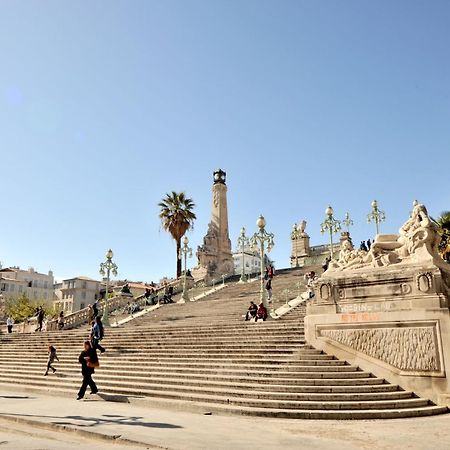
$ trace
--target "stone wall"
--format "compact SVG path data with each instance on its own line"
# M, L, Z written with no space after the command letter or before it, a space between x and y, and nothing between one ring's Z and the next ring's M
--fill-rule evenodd
M315 287L316 298L308 305L305 321L305 334L308 343L316 347L356 365L406 389L415 391L418 395L430 398L437 403L450 405L450 384L448 374L450 367L450 314L448 296L450 273L431 266L408 266L372 269L337 277L327 277L325 273Z

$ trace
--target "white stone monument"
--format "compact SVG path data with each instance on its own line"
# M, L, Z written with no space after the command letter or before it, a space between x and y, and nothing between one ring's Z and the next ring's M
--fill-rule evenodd
M443 260L438 252L440 237L424 205L416 203L410 217L400 229L398 235L378 235L368 252L354 249L349 241L343 242L339 259L331 262L328 269L317 282L315 288L315 298L308 306L305 321L305 334L308 343L372 372L376 375L432 399L436 403L450 405L450 276L450 265Z

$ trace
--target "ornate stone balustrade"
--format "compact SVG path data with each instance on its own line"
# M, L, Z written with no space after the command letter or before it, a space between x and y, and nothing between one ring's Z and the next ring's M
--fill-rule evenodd
M89 323L91 310L90 312L89 306L64 317L64 329L71 329ZM120 294L108 299L108 311L110 312L125 307L131 300L139 302L140 301L144 301L144 296L142 295L134 299L132 295ZM17 328L21 330L22 333L32 332L36 329L37 323L35 317L18 325ZM178 279L159 287L155 289L157 295L161 295L168 286L173 286L175 295L181 288L182 284L182 280ZM58 328L56 319L47 322L46 331L56 331ZM103 314L105 303L104 299L98 302L99 313Z

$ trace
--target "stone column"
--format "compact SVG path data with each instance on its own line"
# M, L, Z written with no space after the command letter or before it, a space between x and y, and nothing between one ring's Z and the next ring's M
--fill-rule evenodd
M213 173L212 204L211 220L208 226L208 230L203 240L203 245L197 249L198 265L192 272L194 279L216 278L224 274L234 274L234 265L231 250L231 242L229 236L227 198L226 173L220 169Z

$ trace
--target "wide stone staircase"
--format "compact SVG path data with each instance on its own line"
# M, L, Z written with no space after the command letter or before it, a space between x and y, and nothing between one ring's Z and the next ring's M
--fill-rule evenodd
M121 328L108 328L103 343L108 351L100 357L101 365L94 377L102 395L106 398L164 407L187 408L196 411L290 418L345 419L389 418L421 416L443 413L447 410L370 374L311 347L305 343L303 331L304 304L295 308L281 318L256 322L245 322L242 317L250 301L258 298L258 281L246 284L229 283L226 287L199 301L182 304L170 304L137 318ZM52 393L75 397L81 381L80 366L77 359L89 330L85 328L46 333L2 335L0 353L0 387ZM274 297L279 297L284 289L297 287L297 283L303 279L301 270L294 270L277 275L274 281ZM46 347L50 342L57 348L61 362L55 364L57 372L44 377L46 362Z

